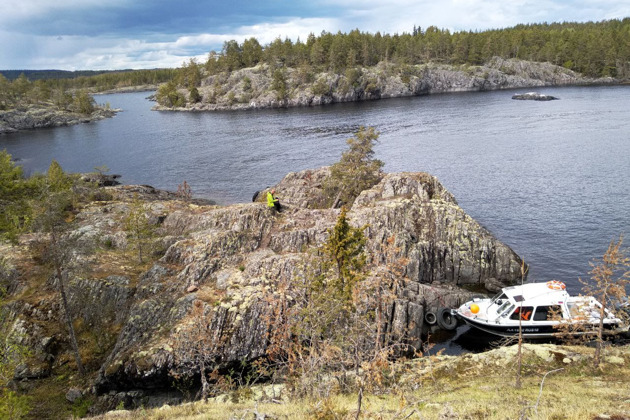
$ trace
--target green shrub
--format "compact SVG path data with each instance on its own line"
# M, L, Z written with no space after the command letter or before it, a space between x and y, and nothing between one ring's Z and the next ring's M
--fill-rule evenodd
M81 418L86 417L90 408L92 404L92 400L86 397L82 397L74 401L72 408L72 412L73 418Z
M330 94L330 87L324 77L320 77L313 85L311 90L313 94L317 96L322 96Z
M243 90L247 92L252 90L252 83L250 78L246 76L243 79Z
M156 99L159 104L163 106L170 107L183 107L186 102L185 97L178 91L174 80L167 83L160 86L156 94Z
M360 85L359 81L362 74L361 70L356 68L350 68L346 70L345 75L349 84L353 87L356 88Z
M374 94L378 92L379 90L378 85L378 81L373 78L368 79L368 80L366 84L365 91L370 94Z
M234 92L235 91L230 91L227 96L227 100L229 105L231 106L232 105L236 102L236 96Z
M24 395L20 395L15 392L5 389L3 389L0 394L1 395L0 402L0 419L8 419L15 420L25 418L31 409L31 398Z
M196 87L192 87L189 91L189 102L192 103L197 103L201 101L202 99L202 97Z

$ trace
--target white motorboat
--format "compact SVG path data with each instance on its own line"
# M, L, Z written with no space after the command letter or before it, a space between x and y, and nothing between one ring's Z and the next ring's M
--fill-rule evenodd
M493 298L476 298L451 311L455 316L473 327L491 334L507 337L517 335L521 327L523 337L539 338L556 336L561 330L575 334L593 334L600 324L602 304L592 297L570 296L564 283L557 281L550 281L545 283L533 283L503 288L499 294ZM622 320L605 308L603 323L605 329L615 329L621 326Z

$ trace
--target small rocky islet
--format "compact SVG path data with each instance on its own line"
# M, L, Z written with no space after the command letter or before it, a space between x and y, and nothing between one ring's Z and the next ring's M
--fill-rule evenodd
M560 98L550 95L544 94L537 92L527 92L529 93L517 94L513 95L511 99L518 100L523 100L544 101L548 101L557 100Z
M60 127L93 122L112 117L122 110L108 108L98 107L90 114L83 114L75 112L61 111L54 106L38 105L30 105L16 109L0 111L0 135L25 130Z

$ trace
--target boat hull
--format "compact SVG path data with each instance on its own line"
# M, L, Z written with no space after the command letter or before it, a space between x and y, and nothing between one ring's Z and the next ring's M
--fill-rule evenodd
M502 337L511 337L519 335L519 327L517 326L497 325L481 322L461 316L462 315L457 314L458 317L464 321L467 325L493 335L496 335ZM523 337L534 338L541 338L552 337L558 334L558 331L551 325L544 325L528 326L522 325L522 333Z
M454 314L461 320L471 327L475 328L490 334L502 337L509 337L518 336L519 332L519 325L514 325L494 324L477 320L473 318L469 318L459 313L454 311ZM551 323L531 325L530 323L523 323L520 328L522 329L522 336L525 338L546 338L557 337L565 333L557 328L557 323L551 324ZM583 330L572 331L568 334L575 336L580 335L591 335L596 333L596 326L587 324ZM607 330L611 330L617 326L613 324L605 324L604 327Z

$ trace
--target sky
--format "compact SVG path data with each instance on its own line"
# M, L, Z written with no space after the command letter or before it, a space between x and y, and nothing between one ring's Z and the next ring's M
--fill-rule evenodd
M630 0L311 0L305 1L255 0L2 0L0 7L0 70L50 69L71 70L102 70L169 68L179 67L192 58L203 64L211 50L220 51L225 41L236 40L240 43L253 36L264 46L277 38L305 41L310 33L318 35L323 31L335 33L358 29L363 32L389 34L412 32L414 26L425 28L432 25L453 31L484 30L510 27L522 23L597 21L630 17Z

